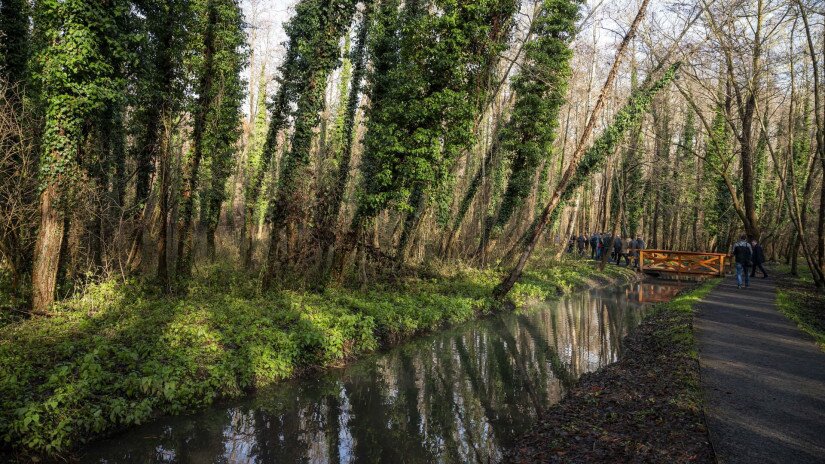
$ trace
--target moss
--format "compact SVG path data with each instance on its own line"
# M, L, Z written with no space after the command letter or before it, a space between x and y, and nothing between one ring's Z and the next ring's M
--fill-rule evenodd
M63 452L96 437L150 420L160 414L175 414L203 407L220 398L233 397L291 376L303 370L340 364L347 359L443 326L466 321L494 311L489 296L502 275L499 271L453 266L430 278L409 278L393 284L376 284L367 289L330 288L320 293L284 290L261 293L253 276L218 265L193 278L179 297L160 294L149 282L130 280L125 282L109 281L92 285L81 295L63 302L52 309L58 316L12 322L0 328L0 436L7 447L25 452L52 454ZM574 260L559 263L540 259L513 294L515 301L550 298L590 281L598 272L590 262ZM629 279L633 272L610 269L607 275Z

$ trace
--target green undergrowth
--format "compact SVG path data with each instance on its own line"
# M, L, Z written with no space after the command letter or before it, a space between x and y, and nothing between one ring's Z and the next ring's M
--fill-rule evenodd
M663 342L674 344L683 348L691 353L692 357L697 358L692 321L692 316L695 309L695 305L719 284L720 279L712 279L705 282L696 288L678 295L671 301L654 306L649 317L672 315L671 322L677 322L672 324L662 324L653 334ZM680 317L683 315L690 315L690 318Z
M57 315L10 323L0 329L0 434L4 447L24 453L55 455L116 430L139 424L162 414L176 414L201 408L220 398L234 397L312 368L335 365L360 354L450 324L460 323L493 311L489 295L502 276L501 272L452 266L437 278L410 278L391 284L376 284L364 289L330 288L320 293L282 290L261 294L254 276L216 265L189 281L182 296L162 295L150 283L133 280L125 282L109 281L89 286L83 294L62 302L52 309ZM631 278L632 272L611 266L601 273L587 261L570 260L558 263L540 259L513 291L514 304L537 298L546 299L598 279Z
M802 269L799 276L792 276L788 273L789 269L785 267L778 267L780 277L777 287L777 297L776 301L778 309L787 317L795 322L799 328L813 337L821 349L825 352L825 294L816 290L809 269Z

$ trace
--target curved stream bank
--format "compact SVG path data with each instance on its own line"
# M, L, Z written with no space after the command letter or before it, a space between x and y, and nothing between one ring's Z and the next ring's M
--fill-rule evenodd
M578 377L617 360L621 353L621 339L641 321L647 303L667 301L685 286L679 283L644 282L580 292L554 301L532 305L528 310L477 320L363 358L347 366L280 383L245 400L219 404L197 414L165 418L91 444L82 456L84 462L112 463L129 462L343 462L495 462L516 437L532 427L539 412L559 401Z

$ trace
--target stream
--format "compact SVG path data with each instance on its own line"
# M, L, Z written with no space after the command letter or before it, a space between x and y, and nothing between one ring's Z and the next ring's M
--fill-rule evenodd
M496 462L516 437L530 429L540 412L559 401L579 376L613 362L621 355L621 339L640 322L649 303L669 300L686 285L673 282L643 282L580 292L553 301L533 304L526 308L465 323L362 358L346 366L279 383L246 398L219 403L193 415L166 417L90 444L82 458L84 462L107 463L357 463Z

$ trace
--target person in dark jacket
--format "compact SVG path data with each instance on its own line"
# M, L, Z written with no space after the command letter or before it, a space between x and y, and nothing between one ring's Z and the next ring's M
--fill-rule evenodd
M623 242L623 255L625 259L625 266L630 267L631 262L631 258L634 240L628 237Z
M602 256L606 251L605 250L605 240L606 238L603 233L599 233L598 235L597 233L597 240L596 244L597 246L596 256L596 260L601 260Z
M743 283L746 288L749 287L749 269L748 269L752 262L752 258L753 254L751 245L747 240L747 236L743 235L739 239L733 246L732 253L735 263L737 283L738 288L742 288Z
M640 255L639 251L645 249L646 245L642 237L637 237L635 241L633 241L634 268L639 268L641 263L640 262Z
M762 264L766 261L763 248L755 239L751 241L751 246L753 254L752 259L752 267L750 277L755 277L757 266L763 275L763 278L767 278L768 274Z
M617 265L619 266L622 255L623 242L621 237L618 235L614 237L613 244L614 255L613 256Z
M597 233L594 232L591 236L590 238L591 258L592 259L596 259L596 255L597 251L599 238Z
M583 234L580 234L577 239L577 247L579 256L583 255L587 240Z

